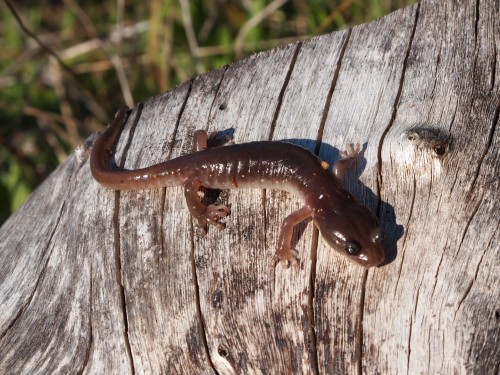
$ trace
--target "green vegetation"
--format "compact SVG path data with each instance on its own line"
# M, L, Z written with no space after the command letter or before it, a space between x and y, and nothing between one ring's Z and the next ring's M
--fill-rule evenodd
M155 0L144 2L129 0L114 2L86 1L84 8L77 0L39 1L35 7L24 1L6 1L0 4L0 124L0 224L20 205L35 187L91 133L102 128L119 107L143 101L199 74L232 62L254 52L373 20L394 10L416 2L412 0L260 0ZM20 25L8 3L13 4L16 12L24 24L46 47L41 47ZM60 65L50 51L55 53L67 68Z

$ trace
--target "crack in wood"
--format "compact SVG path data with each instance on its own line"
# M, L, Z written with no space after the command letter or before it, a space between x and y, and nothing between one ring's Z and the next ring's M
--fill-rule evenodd
M205 128L206 131L209 128L212 116L212 112L215 104L217 100L219 94L220 88L224 79L224 78L229 66L224 66L222 72L221 77L216 88L214 96L208 113L208 117L207 124Z
M410 316L409 328L409 332L407 344L408 345L407 364L407 373L411 373L409 371L410 367L411 349L411 342L413 327L413 316L417 317L417 309L419 302L420 290L422 285L421 281L418 287L416 294L414 307L413 311L413 315Z
M268 138L269 142L273 140L276 125L281 109L283 103L283 99L291 78L292 73L295 67L298 56L302 46L302 42L298 42L293 53L286 76L277 99L277 105L275 110L271 121L270 130ZM266 214L267 207L266 202L266 189L262 189L262 209L264 221L264 240L267 244L267 238L268 218ZM274 266L273 271L273 292L274 294L276 283L276 271Z
M455 251L455 255L456 257L459 253L461 249L463 242L468 231L471 223L477 213L479 208L481 205L483 201L484 196L484 192L483 192L478 202L473 209L468 219L467 220L465 227L462 233L462 236L458 247L456 253Z
M160 262L160 258L164 255L166 233L164 225L164 216L165 208L167 204L166 200L167 200L166 188L162 188L164 189L161 189L160 198L160 224L159 222L160 228L160 242L159 246L160 252L158 255L158 262Z
M493 142L495 132L499 121L500 113L500 102L496 108L493 118L492 123L486 144L486 145L480 158L472 181L471 186L469 190L469 196L472 195L475 189L477 180L478 179L483 162L487 154L490 149Z
M408 218L404 227L405 227L403 238L402 242L401 249L404 249L406 244L407 236L409 229L409 225L412 221L413 212L416 196L416 188L417 190L415 174L413 176L413 188L412 193L413 191L412 198ZM403 251L401 258L400 266L398 272L398 276L397 280L395 284L393 295L395 296L397 291L401 275L405 257L405 252Z
M318 340L316 330L314 307L316 274L317 272L317 254L319 239L319 230L313 225L313 229L310 254L311 266L309 281L308 303L307 314L310 330L309 335L311 343L311 368L314 374L319 374L319 361L317 345ZM325 102L316 139L316 143L314 151L315 156L319 154L323 137L324 129L330 109L332 99L337 83L346 49L353 30L349 28L344 37L332 80Z
M281 109L283 103L283 99L291 78L292 73L295 67L298 56L302 46L302 42L298 42L294 50L292 57L290 61L289 67L280 91L277 101L277 105L275 110L271 121L270 130L268 138L269 142L273 140L276 125ZM266 213L267 207L266 203L267 191L266 189L262 189L262 203L264 222L264 237L267 236L268 220ZM274 295L276 288L276 269L277 268L273 267L273 288L272 292ZM267 238L265 237L265 243L267 243Z
M188 88L183 102L179 111L172 135L171 143L169 148L169 152L166 160L170 160L171 159L175 143L177 136L177 134L182 117L192 90L193 86L194 79L191 79L189 82Z
M434 282L431 295L431 299L435 298L434 297L435 292L438 279L438 274L439 276L441 266L444 258L444 250L441 254L441 257L435 272L434 277ZM448 240L447 240L445 245L444 248L445 250L448 246Z
M132 373L135 374L135 370L134 361L132 353L129 335L128 316L125 292L125 288L122 281L121 254L120 229L119 213L120 211L120 191L116 191L115 194L114 213L113 218L114 244L115 277L119 290L119 299L121 308L124 327L123 335L124 337L124 342Z
M430 324L428 329L427 336L428 337L427 344L427 369L428 371L431 367L432 354L431 349L431 341L430 343L431 338L431 334L432 324Z
M208 363L212 370L217 374L218 374L215 366L212 361L208 344L207 333L206 331L201 308L200 289L198 279L196 264L195 251L195 244L194 242L195 232L192 218L190 218L190 237L191 241L190 246L191 246L190 253L191 266L193 278L194 289L195 297L195 301L196 315L198 323L199 335L202 341Z
M348 28L346 32L345 39L342 45L337 64L332 81L325 103L320 124L318 131L317 140L314 152L317 155L319 155L321 144L323 137L324 130L330 109L332 97L337 84L340 71L344 57L352 32L352 28Z
M92 262L90 262L89 273L90 282L89 289L89 312L88 325L89 329L88 340L89 341L83 362L81 368L77 373L82 374L84 373L88 365L92 351L93 343L94 339L93 334L93 325L92 318L94 309L93 308L93 279L92 277L93 273Z
M119 221L120 205L120 191L115 191L115 197L113 213L114 250L115 279L119 290L119 299L121 308L124 327L123 335L124 339L124 343L132 374L133 375L135 374L135 368L129 335L128 317L125 293L125 288L122 281L121 254L120 219ZM127 139L119 165L122 169L125 163L127 154L133 140L136 128L142 113L143 103L138 103L136 115L132 124L128 139ZM117 147L119 141L119 137L114 147Z
M493 56L491 62L491 68L490 87L490 92L494 91L496 79L497 53L496 43L494 43L493 48Z
M132 125L131 126L130 132L127 140L123 150L122 158L119 164L115 159L115 164L119 166L122 170L124 167L129 148L131 147L132 142L137 125L142 112L143 107L143 103L138 103L136 116ZM116 155L116 148L118 145L121 134L117 138L116 145L115 143L114 148L113 155ZM125 121L128 121L129 113ZM122 135L125 127L122 127Z
M314 309L315 288L317 265L317 252L319 237L319 231L316 226L313 226L313 231L311 245L311 268L309 280L308 308L307 312L310 330L309 334L312 348L311 349L312 353L311 364L312 370L314 374L319 374L319 362L317 344L317 337L315 327L316 327Z
M434 79L432 83L432 88L430 91L430 98L432 98L431 106L434 107L436 94L436 89L438 82L439 70L441 67L442 58L443 44L446 42L441 37L439 47L437 51L436 61L435 66L433 70L433 75ZM428 118L424 121L428 123ZM431 111L428 112L427 115L429 115Z
M469 294L475 281L477 280L477 275L478 277L479 270L484 259L485 254L484 251L476 266L475 272L473 277L470 281L463 296L459 302L458 305L457 309L455 311L453 320L455 321L457 313L461 308L462 304Z
M388 133L392 127L396 118L398 106L400 101L409 57L412 48L420 13L420 3L416 3L415 18L409 41L407 50L404 57L402 70L397 93L394 102L392 114L388 124L381 136L377 151L377 170L378 174L376 186L377 190L377 205L376 212L378 217L380 217L381 207L382 203L381 196L383 192L382 160L382 150L385 139Z
M456 117L459 108L458 104L455 108L450 124L448 128L448 136L446 137L448 140L448 148L451 148L452 139L451 135L451 131L455 123ZM439 138L441 138L440 136Z
M362 362L363 356L363 329L364 311L365 301L366 287L368 271L366 268L363 272L362 284L360 296L359 307L359 313L358 317L359 321L357 326L357 330L356 334L357 338L355 347L357 359L357 371L358 375L362 375L363 371L362 370L363 360Z
M194 242L195 233L193 219L191 215L189 219L190 231L190 255L191 267L193 278L193 283L195 298L195 306L199 332L198 333L201 339L208 364L215 374L219 374L213 362L211 357L208 343L207 332L205 326L201 307L200 288L198 280L195 252L195 240ZM210 123L212 111L216 102L219 91L226 72L227 72L227 67L225 67L218 83L216 90L208 115L207 125L205 129L207 129ZM181 110L179 117L182 115L187 99ZM188 90L188 98L192 88L192 83Z
M283 99L291 77L293 71L295 67L298 56L302 46L302 42L298 42L295 48L289 67L288 71L286 75L281 89L277 99L277 105L272 118L268 140L272 141L274 134L277 120L280 113L283 102Z
M413 322L413 318L414 317L410 316L409 329L408 339L407 343L408 347L407 362L407 373L409 374L410 365L411 349L411 342L412 332ZM416 306L418 305L415 305L415 309L416 311ZM418 295L417 293L417 297L418 299Z
M477 47L478 40L479 28L480 10L480 0L476 0L475 9L475 18L474 27L475 43Z

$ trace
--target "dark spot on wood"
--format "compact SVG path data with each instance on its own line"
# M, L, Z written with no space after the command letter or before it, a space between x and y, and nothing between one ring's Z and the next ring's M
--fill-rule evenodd
M445 154L446 150L446 146L442 144L439 144L434 147L434 152L439 156L441 156Z
M435 157L441 158L447 154L450 148L451 140L451 135L441 129L433 128L416 127L407 131L403 134L406 139L411 142L416 149L428 152L432 152Z
M394 39L390 38L386 38L383 43L382 46L382 51L386 53L390 53L391 52Z
M283 349L287 348L288 344L287 340L286 340L283 338L278 338L276 341L276 346L281 349Z
M207 268L207 260L206 258L201 256L197 256L195 259L195 264L196 268L201 270Z
M226 358L228 355L228 351L224 346L220 345L218 348L218 353L221 357Z
M220 104L219 107L220 110L224 110L227 109L227 104L228 103L224 102Z
M222 290L218 289L213 293L211 302L212 306L212 307L217 309L222 307L223 299L223 294Z
M495 312L495 316L496 320L500 320L500 310L496 310Z
M195 365L199 366L203 366L203 358L202 354L204 349L203 348L203 344L201 340L200 341L199 329L197 325L191 325L186 333L185 338L187 345L187 349L189 353L191 359Z

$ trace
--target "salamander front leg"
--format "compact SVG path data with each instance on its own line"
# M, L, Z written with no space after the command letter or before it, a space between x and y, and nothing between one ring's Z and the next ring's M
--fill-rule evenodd
M345 171L353 167L358 157L361 150L361 146L358 142L353 149L353 145L351 144L346 145L346 150L340 152L341 159L335 162L333 166L333 172L338 182L343 186Z
M307 205L286 217L282 224L278 242L278 247L273 258L273 264L275 267L278 262L281 262L284 268L289 268L291 263L295 267L299 267L298 256L298 252L294 249L291 248L292 237L293 235L293 228L299 223L312 216L312 210Z
M187 205L190 212L193 217L197 222L197 227L199 230L200 235L206 235L207 227L207 223L215 226L220 230L224 229L225 225L218 220L229 215L230 211L229 206L213 204L207 205L203 204L198 193L202 184L197 178L187 180L184 186L184 192Z

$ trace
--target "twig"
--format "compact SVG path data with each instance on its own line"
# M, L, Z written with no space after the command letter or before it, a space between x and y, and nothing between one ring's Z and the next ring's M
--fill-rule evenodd
M25 115L33 117L47 124L53 133L66 143L70 145L74 148L78 146L81 142L78 136L76 139L72 134L62 131L60 127L56 125L59 123L65 125L69 123L76 122L74 118L46 111L36 108L29 106L23 106L22 111Z
M142 21L132 25L123 28L120 32L116 31L111 32L108 39L104 40L104 42L109 44L113 43L117 43L123 39L131 38L141 33L148 31L149 27L149 21ZM101 43L103 40L97 37L96 38L71 46L60 52L60 56L64 58L69 59L77 57L84 54L89 53L101 47Z
M18 163L28 165L35 175L37 180L40 181L45 177L41 171L37 168L34 160L25 154L22 150L22 148L12 144L12 140L0 133L0 145L3 148L16 159ZM29 174L25 176L31 181ZM29 182L33 183L32 181Z
M111 54L111 61L115 67L124 98L125 101L130 108L134 107L134 102L132 94L130 87L121 58L122 50L122 43L123 37L122 33L123 27L125 0L118 0L117 3L117 23L116 21L118 39L117 42L117 47L118 53ZM105 46L109 48L111 46L106 43Z
M42 42L38 37L27 28L15 9L13 5L11 4L10 0L5 0L6 5L8 6L11 12L17 21L22 30L30 37L35 40L40 47L46 52L55 58L60 65L71 75L76 79L79 77L73 72L71 68L62 61L55 51L54 51L49 47Z
M23 69L23 66L26 62L31 60L40 53L41 47L37 44L32 44L32 46L28 46L22 50L15 60L12 62L0 72L0 80L3 78L10 78L10 76L15 74L19 71ZM41 37L41 39L52 39L54 35L46 35ZM0 87L2 87L2 84L0 84Z
M209 13L204 22L198 34L198 39L203 42L204 41L208 38L210 32L213 28L215 24L218 12L218 10L219 4L215 2L211 2L207 3L210 4Z
M90 110L98 117L103 120L105 120L107 116L104 110L93 97L91 93L86 89L76 74L69 66L65 64L55 51L46 45L32 32L27 28L14 7L10 1L11 0L4 0L9 9L23 31L39 45L42 50L43 50L55 59L58 63L75 81L79 85L86 97L89 101L88 105Z
M250 52L260 50L264 50L301 41L308 39L310 35L302 35L302 36L274 39L256 42L248 42L244 44L244 52ZM81 63L73 67L74 71L81 74L85 73L106 71L112 69L113 67L109 59L91 62ZM216 46L199 47L199 57L207 57L228 54L232 53L235 48L231 45L220 45ZM141 64L152 64L148 54L135 57L134 62ZM180 81L184 81L190 78L188 76L184 77L179 72L178 77ZM170 60L173 68L177 71L175 66L176 62L175 58L172 56ZM121 59L125 67L129 66L128 59Z
M181 6L181 10L184 27L186 34L191 54L193 56L198 75L199 74L204 73L205 69L199 58L199 47L194 31L190 12L188 0L179 0Z
M134 103L129 83L127 79L124 67L120 57L118 54L111 52L112 49L108 41L99 39L98 37L98 33L91 19L81 7L73 0L64 0L67 6L71 8L75 13L84 27L87 34L96 41L97 44L110 60L116 72L120 86L123 98L127 106L133 107ZM119 16L117 31L118 39L117 43L119 47L121 43L121 23Z
M352 2L352 0L344 0L341 4L336 7L323 21L316 29L314 33L316 35L324 33L325 31L329 26L332 21L339 15L349 10L351 6Z
M174 32L176 17L175 12L169 12L166 18L163 29L163 35L162 52L163 58L156 62L160 69L160 79L159 81L161 90L166 91L170 87L171 81L171 75L172 61L175 55L173 51L174 49Z
M234 48L237 59L243 57L243 46L245 38L249 31L278 9L289 0L274 0L258 13L248 20L241 28L235 40Z
M78 131L78 125L74 119L73 112L70 104L67 99L68 95L66 85L64 85L61 68L53 58L49 58L49 67L51 74L51 80L53 88L60 99L58 102L61 114L68 120L63 125L65 126L68 139L72 145L74 147L80 143L80 137Z
M162 11L162 5L166 6L171 3L160 0L155 0L150 2L149 30L147 40L147 55L150 57L152 74L158 85L162 91L168 89L170 82L170 66L168 65L173 49L173 38L175 18L176 16L174 10L167 12ZM166 17L165 21L162 19L165 12Z

